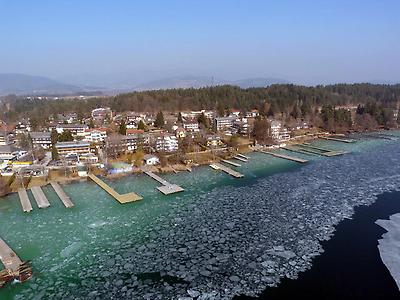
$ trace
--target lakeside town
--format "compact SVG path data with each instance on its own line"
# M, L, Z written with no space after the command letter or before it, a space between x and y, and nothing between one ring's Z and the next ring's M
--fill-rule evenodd
M144 165L154 172L167 172L190 171L193 166L215 162L262 147L277 148L331 133L326 126L319 125L323 119L329 127L329 113L338 124L348 123L342 133L348 132L360 122L360 116L366 109L361 105L345 105L334 107L315 107L318 120L305 118L300 108L296 104L288 115L268 115L256 108L247 111L231 108L222 111L204 109L196 111L188 110L177 112L158 111L158 113L129 111L117 112L108 107L96 107L87 116L73 112L45 116L41 126L29 118L22 118L10 124L0 120L0 153L1 195L17 191L18 188L44 185L51 180L66 181L86 177L88 172L113 177L142 171ZM391 127L397 127L398 109L391 109L392 115L386 116Z

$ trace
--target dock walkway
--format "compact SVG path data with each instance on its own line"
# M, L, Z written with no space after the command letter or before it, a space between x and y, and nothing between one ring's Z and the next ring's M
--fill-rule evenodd
M22 264L21 260L11 248L6 244L4 240L0 238L0 257L1 261L6 269L9 269L15 272L18 272L19 268Z
M222 159L221 161L225 163L229 164L236 167L241 167L241 165L239 164L228 160Z
M379 133L377 134L363 134L364 138L365 137L376 139L395 140L398 140L398 138L392 135L385 134Z
M162 186L161 187L157 187L158 190L164 194L167 195L175 193L184 191L185 190L181 187L175 184L172 184L162 178L150 171L143 170L144 173L153 179L162 184Z
M47 198L43 192L43 191L40 186L36 186L31 188L32 193L39 208L47 208L51 205L50 204Z
M329 157L341 155L346 154L349 152L342 150L331 150L324 148L313 146L307 143L302 144L300 146L304 148L310 148L308 149L303 149L307 151L313 151L309 149L315 149L321 152L318 153L318 154Z
M230 168L223 165L219 163L214 163L209 166L217 170L221 170L230 175L236 178L240 178L244 177L244 175L238 172L233 170Z
M25 189L21 188L19 189L18 190L18 194L20 199L21 205L23 209L24 212L29 212L33 210L32 206L27 193Z
M309 152L304 149L301 149L289 147L285 146L287 147L283 147L284 150L291 151L291 152L303 154L311 156L314 155L320 155L318 154Z
M243 158L239 156L234 156L233 158L240 161L244 162L248 162L248 159Z
M122 195L118 193L112 188L99 178L93 174L89 174L88 177L92 180L99 186L113 197L120 203L122 204L137 201L143 199L142 197L132 192L131 193L123 194Z
M357 141L353 139L344 139L329 137L319 137L322 139L335 141L340 142L349 143L353 143Z
M51 185L58 196L63 203L66 208L72 208L74 205L71 200L69 196L66 195L66 194L61 187L57 182L51 181L53 182L50 182Z
M304 159L303 159L286 155L284 154L280 154L267 151L261 150L259 151L262 153L272 155L272 156L280 158L289 160L300 163L306 163L309 161Z
M239 153L239 154L236 155L239 157L241 157L248 160L249 159L251 158L249 156L245 156L245 155Z

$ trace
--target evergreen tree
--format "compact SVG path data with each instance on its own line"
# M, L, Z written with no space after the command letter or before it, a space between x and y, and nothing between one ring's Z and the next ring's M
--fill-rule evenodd
M165 124L164 117L162 111L159 111L156 117L156 119L154 125L159 128L162 128Z
M53 128L51 132L51 142L53 146L57 143L58 139L58 135L57 131Z
M205 125L203 126L206 128L210 127L209 126L209 123L208 118L205 116L204 111L198 118L197 120L199 124Z
M89 122L88 128L89 127L90 128L94 128L95 127L93 119L91 118Z
M307 101L303 101L301 106L300 108L302 116L302 117L306 117L310 115L312 113L312 109L310 103Z
M63 131L60 135L59 134L58 141L61 142L73 141L74 139L71 132L69 130L65 130L67 131Z
M293 108L291 113L289 114L295 119L299 119L301 117L301 113L302 114L298 104L298 103L297 101Z
M138 129L141 130L145 130L145 125L143 121L141 119L138 124Z
M118 133L122 135L126 135L126 128L127 130L125 120L122 120L120 123Z
M51 151L52 156L52 160L58 160L59 158L59 154L57 149L55 145L53 145L52 148L52 153Z
M26 149L30 148L31 143L30 145L29 137L26 135L22 133L20 134L18 134L17 137L19 141L19 145L22 149Z
M180 113L179 111L177 120L179 123L183 123L183 118L181 112Z

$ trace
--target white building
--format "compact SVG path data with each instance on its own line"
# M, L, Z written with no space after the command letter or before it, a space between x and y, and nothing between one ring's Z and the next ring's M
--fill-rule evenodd
M58 151L59 155L64 157L67 156L74 155L78 156L82 156L86 155L90 153L90 143L88 142L82 141L78 141L76 142L57 142L55 146Z
M89 142L96 143L101 143L105 141L107 137L107 130L104 128L95 128L91 129L86 129L85 131L85 135L84 140Z
M31 131L31 126L29 121L23 121L18 123L15 128L15 133L18 134L24 134Z
M246 117L250 118L254 118L259 116L259 111L256 109L254 109L246 113Z
M80 136L84 137L85 135L86 130L89 128L88 125L84 124L58 124L55 128L58 134L62 134L65 131L70 131L73 136Z
M165 135L158 137L156 141L156 149L157 151L172 152L177 151L179 146L178 147L178 142L177 138L173 135Z
M191 132L199 132L199 125L197 121L195 120L186 120L188 121L183 122L183 127L186 131Z
M246 118L238 118L233 122L234 133L240 133L241 135L245 135L249 134L249 128L248 119Z
M232 128L235 120L236 120L236 117L232 116L228 116L230 117L220 117L214 118L214 120L213 127L215 131L219 131L228 130Z
M19 149L12 145L0 145L0 161L12 161L21 157L27 153L26 151L23 151Z
M0 146L4 146L9 144L9 142L8 133L4 131L0 131Z
M107 107L103 108L97 108L93 110L92 109L91 115L94 120L101 120L105 119L108 114L110 114L110 118L112 118L111 109Z
M36 145L41 147L44 149L50 149L52 144L51 139L51 133L49 132L30 132L29 134L31 138L33 146L34 145Z
M291 138L287 129L282 127L282 125L280 121L273 120L272 122L271 120L271 133L272 137L275 141L282 142L287 141Z
M144 157L144 161L146 165L156 165L160 163L160 161L158 157L154 155L148 154L147 153Z

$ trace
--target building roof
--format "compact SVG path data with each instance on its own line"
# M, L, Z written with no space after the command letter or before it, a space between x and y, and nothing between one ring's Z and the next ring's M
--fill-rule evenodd
M84 129L88 128L88 125L84 124L58 124L57 127L60 128L86 128Z
M49 138L51 137L51 133L49 132L30 132L29 135L30 135L32 139Z
M21 150L12 145L0 145L0 153L12 153L16 151L17 151Z
M126 135L141 134L145 133L144 132L144 130L136 129L126 129Z
M89 147L90 145L90 143L89 142L81 141L76 141L72 142L57 142L55 146L57 147L55 148L59 148L80 147Z
M177 132L186 132L186 130L184 128L180 127L179 127L174 131Z
M106 128L87 128L86 130L85 128L85 132L91 132L96 131L103 132L107 132L108 129Z
M144 159L146 160L155 158L158 159L158 157L154 155L150 154L146 154L145 156L144 154Z

